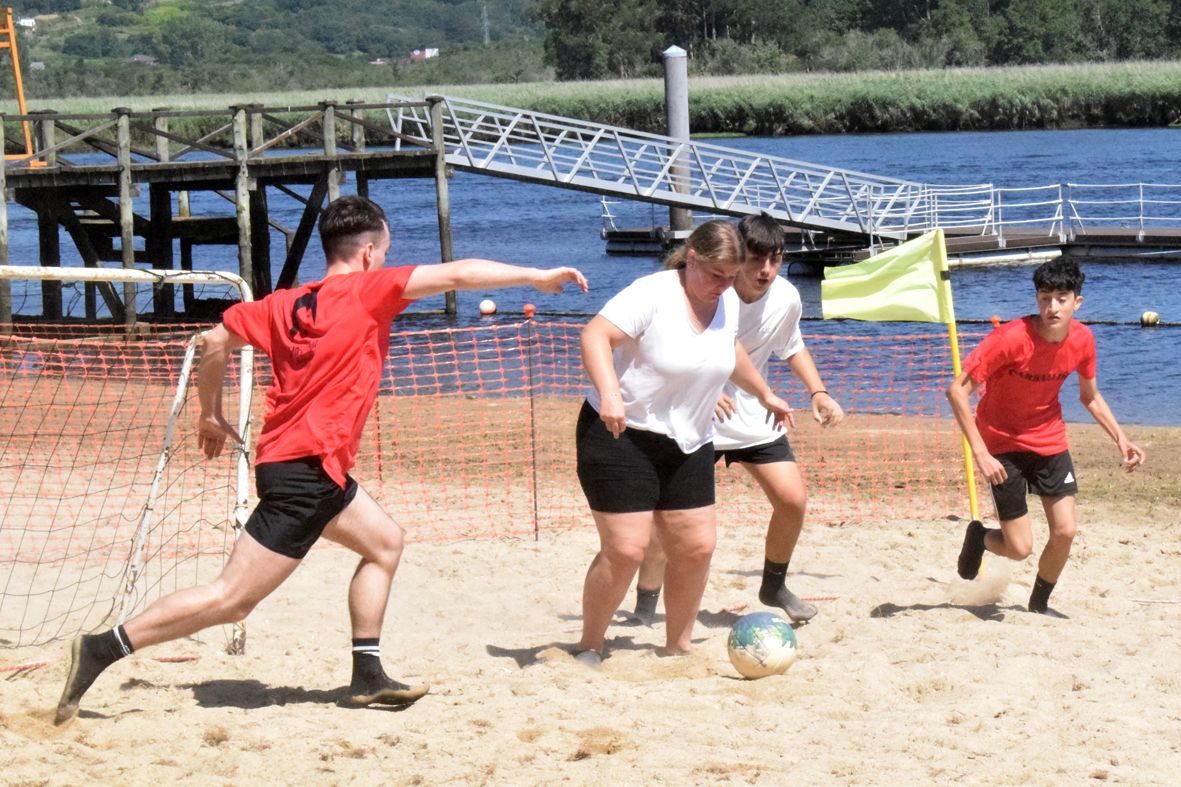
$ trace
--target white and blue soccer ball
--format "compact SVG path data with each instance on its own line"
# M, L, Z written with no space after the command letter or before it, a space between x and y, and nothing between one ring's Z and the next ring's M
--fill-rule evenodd
M788 621L781 616L768 612L756 612L744 616L734 623L730 630L727 645L730 661L744 678L753 679L785 672L798 657L798 647L795 633Z

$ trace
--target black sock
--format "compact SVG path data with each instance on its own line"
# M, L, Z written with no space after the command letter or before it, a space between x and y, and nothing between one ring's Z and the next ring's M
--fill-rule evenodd
M777 595L779 590L784 587L788 564L787 562L779 563L765 559L761 588L759 593L760 597L766 596L773 597Z
M353 639L352 649L353 665L353 684L360 682L368 684L380 681L386 677L381 664L379 638Z
M1036 579L1031 594L1029 602L1029 610L1033 612L1042 613L1046 612L1048 608L1048 599L1056 584L1042 579L1039 574Z
M123 626L120 625L101 634L90 636L87 644L90 655L99 666L103 669L120 659L131 654L134 650Z

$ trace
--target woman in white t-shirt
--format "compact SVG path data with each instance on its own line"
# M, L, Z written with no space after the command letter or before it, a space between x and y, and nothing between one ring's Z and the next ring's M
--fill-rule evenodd
M778 424L791 419L789 405L772 392L737 340L738 302L732 286L744 256L744 247L734 226L722 220L701 224L669 258L664 271L639 278L610 300L582 331L582 357L591 385L576 428L578 475L600 534L600 551L592 561L585 580L579 660L596 665L601 660L607 627L623 600L655 528L668 557L665 580L666 648L672 654L690 650L692 629L705 588L715 541L713 418L718 397L728 379L756 397Z

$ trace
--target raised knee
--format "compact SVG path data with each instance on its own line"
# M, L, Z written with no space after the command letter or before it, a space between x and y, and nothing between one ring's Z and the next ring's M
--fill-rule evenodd
M1010 556L1014 559L1019 561L1024 560L1032 554L1032 544L1023 542L1021 543L1013 543L1010 547Z

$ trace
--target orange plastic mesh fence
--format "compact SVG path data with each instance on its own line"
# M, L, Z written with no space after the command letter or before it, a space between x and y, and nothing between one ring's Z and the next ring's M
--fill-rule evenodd
M109 623L123 589L124 575L160 451L186 345L196 326L141 331L134 336L90 328L16 333L0 340L0 647L44 642ZM591 526L592 522L575 475L574 421L586 388L578 348L582 323L527 322L468 328L395 331L378 400L366 426L354 475L417 541L530 535L541 529ZM849 415L839 428L822 430L810 419L810 402L785 363L773 362L772 384L798 409L797 427L789 436L809 486L811 522L867 521L886 524L891 518L968 513L959 438L942 393L952 375L947 336L942 326L823 324L810 328L805 338L828 387ZM195 448L196 392L192 384L178 420L135 594L134 610L166 592L212 578L232 541L234 467L227 456L205 463ZM719 521L763 527L770 511L764 497L742 469L717 466ZM270 369L261 354L256 360L255 429ZM238 372L231 368L224 399L232 422Z
M587 526L592 523L575 475L574 422L586 388L579 352L580 323L532 322L498 326L395 334L386 378L365 438L356 477L368 485L417 541L528 534L537 529ZM944 326L823 323L805 336L827 386L849 415L836 429L820 429L811 418L810 399L784 362L772 362L772 383L798 411L791 442L809 488L812 521L887 521L891 518L969 513L959 434L943 394L952 376L948 337ZM767 502L747 473L717 465L719 520L764 525L769 513ZM967 335L961 344L974 344L981 336Z

